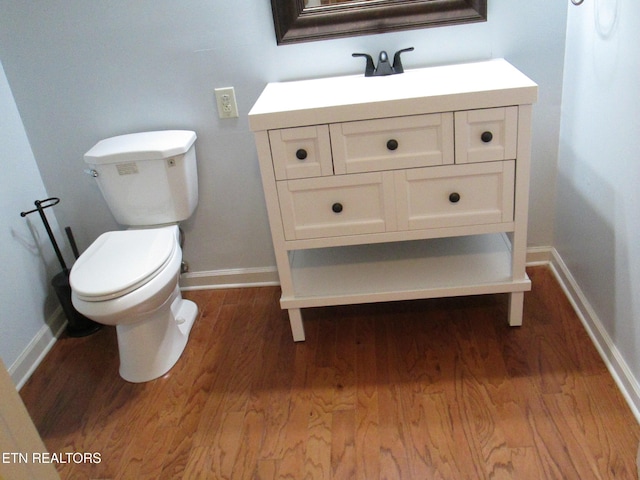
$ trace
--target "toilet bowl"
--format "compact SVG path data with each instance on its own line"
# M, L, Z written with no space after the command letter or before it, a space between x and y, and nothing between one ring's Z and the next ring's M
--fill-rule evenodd
M82 314L102 324L116 326L120 359L120 375L126 380L132 382L144 382L160 377L169 371L181 356L197 314L197 306L192 302L182 298L178 285L182 257L179 242L179 230L177 226L109 232L100 236L83 254L73 268L70 277L73 305Z

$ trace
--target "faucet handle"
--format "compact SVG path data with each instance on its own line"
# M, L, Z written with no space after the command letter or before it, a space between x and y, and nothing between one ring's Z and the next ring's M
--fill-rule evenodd
M373 76L374 70L375 69L373 59L369 54L363 53L354 53L353 52L352 57L366 57L365 77Z
M390 75L395 73L389 61L387 52L383 50L379 54L378 64L374 72L374 76L383 76Z
M403 73L404 71L401 60L401 54L404 52L414 51L414 47L410 47L408 48L402 49L398 51L394 54L393 67L392 66L394 73L398 74L399 73Z

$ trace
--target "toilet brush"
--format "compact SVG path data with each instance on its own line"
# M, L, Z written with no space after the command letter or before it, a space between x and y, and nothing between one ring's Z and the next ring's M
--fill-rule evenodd
M34 203L37 208L19 214L24 217L37 211L40 216L62 269L63 270L52 278L51 283L58 298L64 313L68 320L67 329L67 334L72 337L81 337L89 335L99 330L101 325L89 319L78 312L73 306L71 298L71 289L69 281L69 271L48 221L44 209L52 207L60 202L59 198L53 197L42 200L36 200ZM78 251L70 227L66 227L66 232L76 259L78 258Z

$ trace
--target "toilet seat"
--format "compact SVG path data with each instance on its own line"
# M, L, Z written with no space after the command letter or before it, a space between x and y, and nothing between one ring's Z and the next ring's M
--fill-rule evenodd
M73 266L70 275L71 288L80 299L91 302L98 302L121 297L147 283L161 272L170 261L178 245L175 230L176 226L162 228L108 232L100 236L80 257Z

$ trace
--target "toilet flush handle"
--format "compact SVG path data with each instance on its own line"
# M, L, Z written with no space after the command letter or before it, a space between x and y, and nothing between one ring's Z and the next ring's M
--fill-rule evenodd
M84 172L85 174L89 175L94 178L99 176L97 170L93 169L85 169Z

